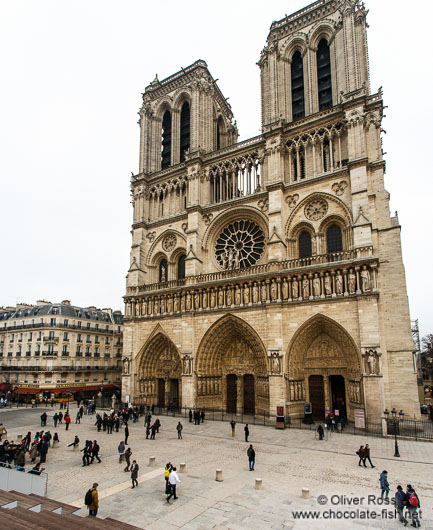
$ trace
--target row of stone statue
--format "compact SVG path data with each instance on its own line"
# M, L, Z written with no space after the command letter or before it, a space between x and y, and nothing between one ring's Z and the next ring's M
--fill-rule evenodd
M314 273L289 277L278 278L256 282L232 285L224 287L189 290L182 294L166 295L127 301L125 312L127 317L136 316L142 316L181 312L194 310L220 308L225 307L284 301L306 300L310 299L352 295L370 292L375 282L372 279L370 270L365 265L360 269L347 269L322 273Z
M304 392L304 380L298 380L294 381L289 381L289 401L295 402L296 401L305 401Z
M206 377L202 378L200 377L197 381L197 389L198 395L221 395L221 377Z
M350 381L349 384L348 390L349 398L350 402L355 403L361 404L362 403L361 390L360 382L356 381Z

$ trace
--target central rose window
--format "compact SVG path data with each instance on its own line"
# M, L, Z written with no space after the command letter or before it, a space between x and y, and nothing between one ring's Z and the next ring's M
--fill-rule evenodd
M251 221L241 220L229 224L221 233L216 241L215 250L215 254L218 264L224 269L239 269L249 267L257 263L260 259L263 253L265 245L265 238L263 232L258 225Z

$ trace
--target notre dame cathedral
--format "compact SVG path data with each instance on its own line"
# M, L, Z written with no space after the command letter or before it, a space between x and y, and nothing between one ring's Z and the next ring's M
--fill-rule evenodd
M411 416L419 414L408 303L398 220L389 213L389 195L384 186L385 163L381 149L382 92L371 93L366 34L366 9L360 0L320 0L273 24L260 57L262 134L240 143L232 110L202 59L161 81L156 77L145 90L140 115L140 148L139 171L131 180L133 204L132 244L125 299L123 379L123 398L138 403L194 407L250 414L275 413L276 406L284 406L286 416L303 417L305 403L311 402L314 417L320 419L333 410L352 421L356 416L378 422L384 408L402 410Z

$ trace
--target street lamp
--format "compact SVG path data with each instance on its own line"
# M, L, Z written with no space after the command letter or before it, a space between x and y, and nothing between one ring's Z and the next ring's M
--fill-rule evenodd
M391 420L394 427L395 446L395 450L394 457L400 457L399 449L398 447L397 432L400 421L402 421L404 417L404 413L401 409L398 413L398 417L395 407L394 407L391 412L391 419L389 419L390 412L386 409L385 408L384 414L386 418L387 422L388 425Z

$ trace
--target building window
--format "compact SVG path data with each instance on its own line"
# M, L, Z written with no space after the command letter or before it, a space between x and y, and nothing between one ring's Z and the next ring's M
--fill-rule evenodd
M77 336L77 342L82 342L82 336L83 335L79 334Z
M76 354L77 356L81 356L81 347L80 345L76 347Z
M22 342L23 338L23 333L19 333L18 338L18 342Z
M167 110L164 114L162 124L162 141L161 164L161 168L164 169L171 165L171 144L172 126L171 113Z
M77 323L77 327L80 328L81 328L81 321L78 321Z
M54 332L55 331L49 331L49 334L48 339L50 340L54 340L55 337Z
M293 159L294 179L296 181L299 179L305 178L305 154L304 147L300 146Z
M56 326L56 318L51 318L50 321L50 325L52 326Z
M305 231L302 231L299 237L299 258L307 258L312 256L312 251L311 236L309 232L304 230Z
M110 341L109 337L105 337L105 344L109 344L110 342Z
M37 337L37 341L38 339L40 342L42 333L41 331L38 331Z
M342 240L342 233L341 228L336 224L332 224L328 229L326 234L327 248L327 253L334 253L343 251Z
M99 336L95 336L95 344L99 344Z
M10 336L10 343L14 342L14 336L12 333Z
M28 342L32 341L32 332L29 332L28 341Z
M63 356L67 356L68 355L67 346L68 345L63 345L62 350L62 354Z
M68 341L69 340L68 333L69 332L64 332L64 336L63 339L64 341Z
M177 274L177 278L180 279L184 279L185 277L185 260L186 256L185 255L181 255L178 260Z
M184 102L182 106L181 112L180 123L180 160L181 162L185 160L185 153L189 151L190 145L190 106L188 102Z
M95 325L95 330L99 330L99 325L97 322Z
M296 51L292 57L291 70L291 82L292 104L292 117L293 121L303 118L305 115L304 92L303 60L300 51Z
M324 37L319 43L317 53L317 66L318 88L319 110L323 110L332 106L332 90L331 69L330 52L329 45L326 39Z
M90 347L86 347L86 354L85 352L86 357L90 357Z
M168 266L167 261L166 259L162 259L159 265L159 282L166 282L167 280L167 270Z
M87 335L86 340L87 343L90 343L91 341L90 335Z
M22 352L21 345L18 345L17 348L16 356L21 356L21 350Z

